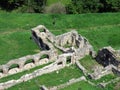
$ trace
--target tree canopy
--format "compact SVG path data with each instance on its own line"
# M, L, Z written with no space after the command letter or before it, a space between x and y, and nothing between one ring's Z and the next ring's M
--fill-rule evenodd
M67 13L70 14L88 13L95 13L100 12L98 13L107 12L119 12L120 10L120 0L71 0L70 3L65 5ZM11 11L26 12L35 13L33 12L38 13L42 13L44 10L45 9L47 0L0 0L0 7L2 10Z

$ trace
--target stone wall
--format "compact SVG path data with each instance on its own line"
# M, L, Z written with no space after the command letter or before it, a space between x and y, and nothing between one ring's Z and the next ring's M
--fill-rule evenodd
M56 36L51 33L45 26L41 25L38 26L32 29L32 38L43 51L40 52L40 53L33 55L27 55L27 56L12 60L10 60L7 64L1 65L0 66L0 78L4 77L8 75L14 74L40 65L45 64L49 62L53 62L53 63L40 69L36 70L33 72L32 73L21 76L22 77L17 80L12 80L2 83L0 83L0 90L8 88L15 85L29 80L42 75L48 73L64 68L65 66L69 66L76 63L78 67L82 70L85 76L89 75L92 79L96 79L95 80L100 78L103 76L113 72L118 75L120 75L120 50L117 51L110 47L104 47L104 48L99 50L97 56L96 54L92 47L86 38L80 35L75 31L68 32L61 35ZM96 61L105 67L96 67L96 68L93 73L89 74L87 70L80 64L78 60L79 60L87 55L90 55L94 57L95 57ZM63 53L59 54L57 49L61 50L62 52ZM72 83L70 82L66 83L68 84L68 85ZM64 86L64 84L60 86L58 87ZM46 57L42 56L45 55L46 55Z
M104 48L99 50L97 55L95 59L96 59L96 61L104 66L104 67L109 65L112 64L117 67L120 65L120 60L118 60L118 58L116 56L116 51L111 47L104 47Z
M91 46L86 38L81 36L82 35L80 35L75 31L68 32L61 35L56 36L51 33L45 26L41 25L38 26L32 29L32 37L34 41L38 44L41 49L46 50L50 50L48 49L55 50L53 49L58 48L64 52L70 53L68 52L72 51L70 52L75 52L72 48L74 47L75 50L79 50L80 51L79 49L82 49L84 52L87 48L89 54L90 51L94 51L93 50L92 46ZM84 51L83 49L84 47Z
M51 64L40 69L34 71L34 72L21 76L19 79L15 80L14 79L3 83L0 83L0 90L6 89L20 83L25 82L29 80L42 75L48 73L61 69L65 67L66 66L68 66L72 64L71 60L68 64L67 59L67 57L73 55L71 54L61 54L63 55L59 55L56 59L55 62L54 62Z
M48 89L50 90L59 90L66 87L71 85L72 84L82 81L87 81L85 77L83 76L80 77L76 79L74 78L63 84L56 86L55 86L51 88Z
M32 55L28 55L17 59L11 60L6 64L2 65L0 65L0 70L1 70L0 74L0 78L13 74L24 71L25 70L27 70L34 67L45 64L49 62L50 62L54 61L57 57L56 53L53 51L41 51L40 53ZM43 57L43 55L46 55L46 57Z
M119 76L120 76L120 57L119 50L114 50L112 47L108 46L110 47L105 47L99 50L97 56L95 58L97 62L105 67L104 69L106 69L106 71L109 71L105 73L109 73L110 70L115 74ZM98 72L97 70L98 75L99 75L101 74L99 73ZM97 75L93 74L93 77L95 75L96 77ZM102 74L103 76L103 73Z

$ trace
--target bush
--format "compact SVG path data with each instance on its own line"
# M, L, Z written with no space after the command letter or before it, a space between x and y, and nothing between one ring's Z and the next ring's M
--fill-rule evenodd
M9 11L24 12L30 12L31 13L32 12L41 13L43 9L46 4L46 0L1 0L0 4L0 8L4 10Z
M99 9L98 9L100 5L99 0L71 0L71 3L67 5L66 6L67 13L72 14L86 13L89 13L98 12Z
M119 12L120 10L120 0L71 0L71 3L67 5L66 6L67 13L72 14L86 13L90 13L103 12Z
M59 2L54 4L53 4L50 6L46 7L44 13L48 13L59 14L65 14L66 12L65 6L61 3Z
M16 12L19 13L17 12L22 13L34 13L35 12L33 8L23 5L22 7L18 7L18 8L12 11L12 12Z
M101 5L102 5L99 10L99 12L119 12L120 10L120 0L100 0Z

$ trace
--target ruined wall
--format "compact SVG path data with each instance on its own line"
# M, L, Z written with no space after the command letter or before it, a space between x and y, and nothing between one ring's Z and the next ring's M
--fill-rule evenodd
M45 26L41 25L38 26L32 29L32 37L33 39L39 46L41 48L44 50L50 50L48 49L55 50L53 49L57 48L63 51L64 52L71 52L69 51L74 52L76 51L71 51L71 47L72 49L73 47L77 50L78 49L86 48L89 52L92 51L93 51L93 50L92 46L91 46L86 38L81 36L82 35L80 35L75 31L68 32L61 35L56 36L51 33Z
M24 82L41 75L55 71L63 68L72 64L74 64L76 63L78 67L82 70L86 77L87 76L89 75L92 79L98 79L105 75L112 73L111 71L120 76L120 50L116 51L113 48L109 47L104 47L104 48L99 50L97 55L95 56L96 53L95 52L93 49L92 45L90 44L86 38L80 35L75 31L68 32L61 35L56 36L51 33L45 26L41 25L38 26L32 29L32 38L38 45L43 51L40 52L40 53L33 55L27 55L27 56L12 60L10 60L7 64L1 65L0 66L0 78L26 70L37 66L40 65L45 64L49 62L53 61L53 63L40 69L36 70L33 72L29 74L24 75L20 78L17 80L12 80L2 83L0 83L0 90L8 88L17 84L20 83ZM95 57L96 61L104 66L105 67L96 67L96 68L93 73L89 74L87 70L80 64L78 60L79 60L87 55L93 55L91 56ZM57 48L63 52L60 54L58 54ZM46 57L43 57L43 55L46 55ZM12 65L15 65L13 68Z
M96 61L102 65L106 68L106 67L110 67L111 71L115 74L119 76L120 76L120 54L118 49L118 51L113 49L112 47L105 47L101 49L98 51L98 53L96 57L95 56Z
M45 64L49 62L53 61L57 58L57 54L53 51L43 51L37 54L31 55L29 55L25 56L17 59L11 60L6 64L2 65L0 65L0 72L1 70L0 74L0 78L5 77L5 76L13 74L24 71L24 70L28 70L29 69L40 65ZM45 55L47 57L42 57Z
M0 90L3 90L13 86L20 83L25 82L29 80L42 75L48 73L61 69L65 67L66 66L68 66L72 64L72 60L69 61L69 64L67 60L68 60L67 57L72 55L70 54L61 54L63 55L59 55L56 59L55 62L54 62L51 64L40 69L34 71L34 72L21 76L19 79L15 80L14 79L3 83L0 83Z
M116 56L116 52L113 48L109 47L104 47L103 49L99 50L97 55L95 59L96 59L96 61L104 66L104 67L109 65L112 64L117 67L120 65L120 60L118 60L118 58Z

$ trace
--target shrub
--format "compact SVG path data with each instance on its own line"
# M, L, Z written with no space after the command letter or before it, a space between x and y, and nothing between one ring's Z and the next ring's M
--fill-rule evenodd
M84 13L90 13L97 12L99 10L99 6L100 6L99 0L71 0L71 3L67 5L66 6L67 13L73 14Z
M65 14L66 12L65 6L61 3L59 2L54 4L53 4L45 8L45 9L44 13L48 13L59 14Z
M46 0L1 0L0 4L0 8L7 11L11 11L24 12L31 12L29 13L34 12L35 12L39 13L37 12L41 13L43 9L46 4Z

